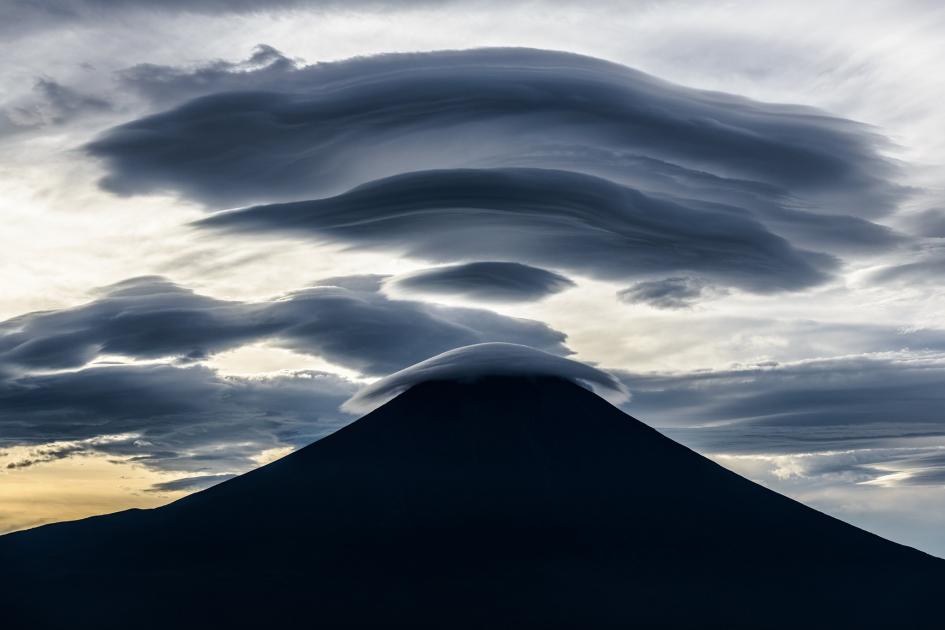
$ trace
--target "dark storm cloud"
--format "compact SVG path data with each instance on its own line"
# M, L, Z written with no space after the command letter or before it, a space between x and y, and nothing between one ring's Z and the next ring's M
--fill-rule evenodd
M338 407L358 388L352 383L334 375L308 371L268 378L223 377L202 366L179 368L166 365L114 365L59 373L26 376L0 381L0 431L4 446L40 444L25 458L13 463L26 465L87 453L101 453L126 458L155 469L221 473L244 470L254 464L253 458L265 449L305 444L350 420Z
M877 152L883 141L869 128L807 108L759 103L735 96L680 87L616 64L573 54L525 49L484 49L480 50L384 55L290 69L286 61L274 56L255 71L234 72L226 67L198 68L190 73L155 67L130 72L129 80L146 92L149 81L183 95L196 84L215 86L218 91L171 110L114 128L87 148L110 169L103 185L123 195L172 190L217 208L335 193L368 180L412 170L490 166L541 166L644 181L679 179L696 188L715 188L718 195L761 195L785 213L784 221L805 221L801 213L812 204L829 213L875 216L888 212L904 191L889 182L896 169ZM872 238L883 237L867 225L855 224Z
M82 366L102 355L121 355L143 360L170 357L185 361L201 359L220 351L263 340L297 351L324 357L329 360L370 374L386 374L454 347L487 341L520 342L557 353L567 353L564 335L536 321L506 317L490 311L450 307L406 300L391 300L379 292L379 277L353 277L334 280L343 286L315 286L266 302L248 303L218 300L197 294L158 277L142 277L108 287L99 298L76 308L26 314L0 323L0 373L28 370L72 368Z
M264 231L299 234L366 247L380 247L402 251L417 258L439 261L484 257L519 260L540 265L553 265L602 278L615 280L676 272L696 272L720 283L758 292L799 289L824 281L836 262L827 255L800 250L739 210L693 200L683 204L646 194L601 178L576 173L541 169L430 170L401 175L363 185L339 196L319 200L262 206L218 214L197 223L201 227L253 233Z
M559 274L520 263L498 262L475 262L423 270L393 278L391 282L394 286L422 293L457 295L473 299L501 301L526 301L537 300L573 286L573 282Z
M698 301L709 288L705 283L697 279L686 277L673 277L660 280L638 282L632 286L618 292L618 298L624 302L633 303L645 303L657 308L666 309L683 309L688 308Z

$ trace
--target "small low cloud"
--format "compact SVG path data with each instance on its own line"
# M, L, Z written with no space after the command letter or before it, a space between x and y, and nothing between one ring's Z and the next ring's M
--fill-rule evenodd
M901 218L902 222L913 232L919 236L931 238L945 238L945 208L939 207L935 207L910 215Z
M688 309L698 302L707 293L711 291L711 286L696 278L688 277L672 277L667 279L640 282L618 292L618 298L622 301L630 303L644 303L659 309Z
M213 475L205 475L193 476L154 484L148 491L157 493L166 492L189 491L202 490L237 476L233 474L215 474Z
M0 108L0 133L21 131L63 124L75 118L90 114L99 114L113 110L109 101L96 96L86 94L48 78L43 77L36 80L32 93Z
M394 277L389 282L389 286L423 294L460 296L476 300L517 302L538 300L574 286L573 282L563 275L528 265L510 262L474 262L422 270Z
M873 283L914 287L930 286L939 287L945 271L945 245L935 244L916 253L911 260L906 260L881 268L870 274L869 278Z

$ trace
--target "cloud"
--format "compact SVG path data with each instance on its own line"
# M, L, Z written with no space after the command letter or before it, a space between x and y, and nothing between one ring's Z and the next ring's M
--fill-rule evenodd
M696 202L687 205L657 197L600 178L576 173L541 169L480 169L415 172L377 181L328 199L254 207L215 215L196 223L201 227L255 233L266 231L308 234L317 239L398 250L417 258L441 261L478 257L513 258L529 263L553 265L602 278L615 280L673 272L695 272L724 284L758 292L799 289L823 282L836 263L830 256L797 249L753 219L734 210Z
M276 87L291 81L301 64L271 46L259 44L247 59L237 62L219 60L184 68L157 64L138 64L117 73L121 85L143 96L156 105L167 105L216 92L257 90Z
M264 450L305 444L351 419L338 409L357 389L348 379L306 370L263 378L224 377L205 366L192 364L218 352L263 341L371 374L385 375L452 348L492 340L524 342L565 355L564 335L539 322L502 316L490 311L391 299L380 291L386 276L347 276L325 279L314 285L267 301L247 302L220 300L198 294L157 276L130 279L101 289L92 301L74 308L26 314L0 323L0 431L6 446L27 445L31 448L6 465L21 468L68 457L102 453L156 469L221 475L244 471L254 465Z
M390 6L382 0L268 0L263 3L253 0L163 0L157 3L144 0L34 0L25 1L13 0L0 4L0 31L15 36L23 32L32 32L61 27L74 28L78 25L97 25L117 18L127 20L129 16L137 15L146 19L152 19L156 16L182 14L186 15L265 14L306 9L317 11L349 9L353 6L365 9L384 10ZM431 4L432 0L407 0L402 4L421 5Z
M262 378L224 377L203 366L175 367L167 365L114 365L67 372L26 376L0 381L0 429L5 445L37 445L25 457L31 464L84 453L104 453L160 470L226 473L242 471L254 466L259 453L270 448L305 444L349 421L350 417L339 411L339 406L356 391L356 385L336 375L307 371Z
M945 208L930 208L923 211L904 217L903 222L907 224L911 230L921 236L933 238L945 238Z
M276 312L293 323L277 335L279 344L297 351L310 353L368 374L385 375L439 353L461 346L490 341L522 343L558 354L570 354L564 343L565 335L537 321L507 317L487 310L454 307L418 302L391 300L380 293L354 290L344 287L323 286L295 292L275 304Z
M408 171L488 166L533 166L578 171L614 178L639 187L677 185L727 198L760 197L787 221L801 221L812 205L830 214L876 216L889 212L905 191L891 182L897 168L878 153L885 141L868 127L802 107L761 103L735 96L680 87L616 64L575 54L537 50L502 48L385 55L292 68L284 58L267 52L261 65L238 72L231 66L203 67L185 71L154 67L132 70L126 78L144 92L161 87L180 94L209 85L218 90L177 107L115 128L87 147L91 154L103 159L109 171L102 185L120 195L172 191L219 208L334 193L367 181ZM852 224L877 239L883 235L866 224Z
M20 131L36 128L59 125L86 114L96 114L111 111L112 107L110 102L101 98L85 94L45 77L36 80L32 95L4 105L0 110L0 133Z
M343 405L343 409L353 413L366 413L390 400L413 386L423 382L442 380L473 380L486 376L554 376L577 383L616 403L628 399L628 393L621 383L611 375L594 367L517 344L499 343L482 343L449 351L416 364L364 387Z
M169 357L199 359L273 333L285 325L265 313L266 305L249 305L218 300L197 294L159 277L149 276L127 280L106 288L96 300L74 308L25 314L0 323L0 366L14 366L26 369L50 369L79 367L102 355L123 355L142 359Z
M661 309L682 309L689 308L703 296L710 288L703 282L697 279L686 277L673 277L660 280L639 282L632 286L618 292L618 298L624 302L633 303L642 302Z
M390 286L420 293L454 295L462 296L472 299L491 301L525 301L538 300L573 286L574 282L559 274L524 264L505 262L473 262L468 263L422 270L392 278L389 282Z
M905 352L887 353L672 374L635 374L614 372L634 395L623 407L628 413L657 426L670 437L715 458L724 465L789 493L807 492L820 485L868 484L889 487L945 484L945 390L940 386L945 378L945 356L940 352Z
M25 468L38 464L50 462L75 456L79 454L85 454L91 450L90 446L79 442L67 443L54 443L30 450L28 456L23 458L11 461L6 464L5 468L9 470Z
M202 475L183 478L154 484L149 491L154 492L169 492L185 490L189 491L202 490L235 477L233 474L216 474L212 475Z
M945 271L945 246L935 244L924 249L915 254L912 260L901 262L881 268L870 274L869 278L872 282L882 284L916 286L931 286L935 288L941 286L941 280Z
M216 208L269 203L202 223L242 231L275 230L356 245L392 248L432 262L459 262L487 258L556 267L616 281L682 276L761 293L801 289L826 281L846 254L890 250L909 238L869 219L889 214L909 191L897 184L898 166L881 155L886 141L870 128L808 108L760 103L734 96L676 86L616 64L574 54L528 49L491 49L384 55L307 66L263 45L248 60L235 63L220 61L191 68L136 66L123 73L123 82L161 106L185 101L170 109L111 129L85 148L107 168L102 187L121 195L171 192ZM356 215L361 224L344 220L344 213ZM306 199L294 205L270 203Z
M842 438L902 436L904 432L931 432L945 434L945 390L940 386L945 375L945 356L939 351L902 351L898 352L803 361L785 364L770 364L675 374L639 374L621 373L621 379L635 395L628 410L657 425L670 426L719 426L721 432L753 427L782 439L775 429L782 428L796 435L794 440L805 442L815 439L815 431L830 430L832 444ZM887 431L882 435L872 433L878 430Z
M172 358L181 361L196 361L225 350L262 340L299 352L311 354L369 374L384 375L454 347L487 341L508 341L524 343L561 354L568 354L564 335L539 322L503 316L490 311L391 299L379 292L381 277L351 277L328 280L339 286L315 286L267 301L254 303L219 300L197 294L159 277L140 277L105 288L97 299L75 308L26 314L0 323L0 374L81 367L103 356L119 355L141 360Z

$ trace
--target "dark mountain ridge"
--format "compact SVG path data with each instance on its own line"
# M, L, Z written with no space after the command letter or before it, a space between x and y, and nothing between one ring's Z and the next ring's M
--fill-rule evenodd
M502 628L507 627L649 627L736 628L857 627L942 628L941 590L945 582L945 561L879 538L754 484L659 434L578 385L558 377L501 377L420 383L354 423L278 461L155 510L134 510L0 536L0 602L6 627L225 627L229 626Z

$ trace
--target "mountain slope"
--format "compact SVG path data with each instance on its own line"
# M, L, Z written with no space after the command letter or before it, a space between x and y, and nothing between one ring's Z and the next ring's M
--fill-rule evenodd
M319 627L598 627L641 625L645 627L939 627L937 599L945 576L945 562L866 533L751 483L668 439L575 384L555 377L491 377L470 382L422 382L353 424L273 464L155 510L136 510L0 536L0 599L6 620L28 620L32 627L206 627L243 625Z

